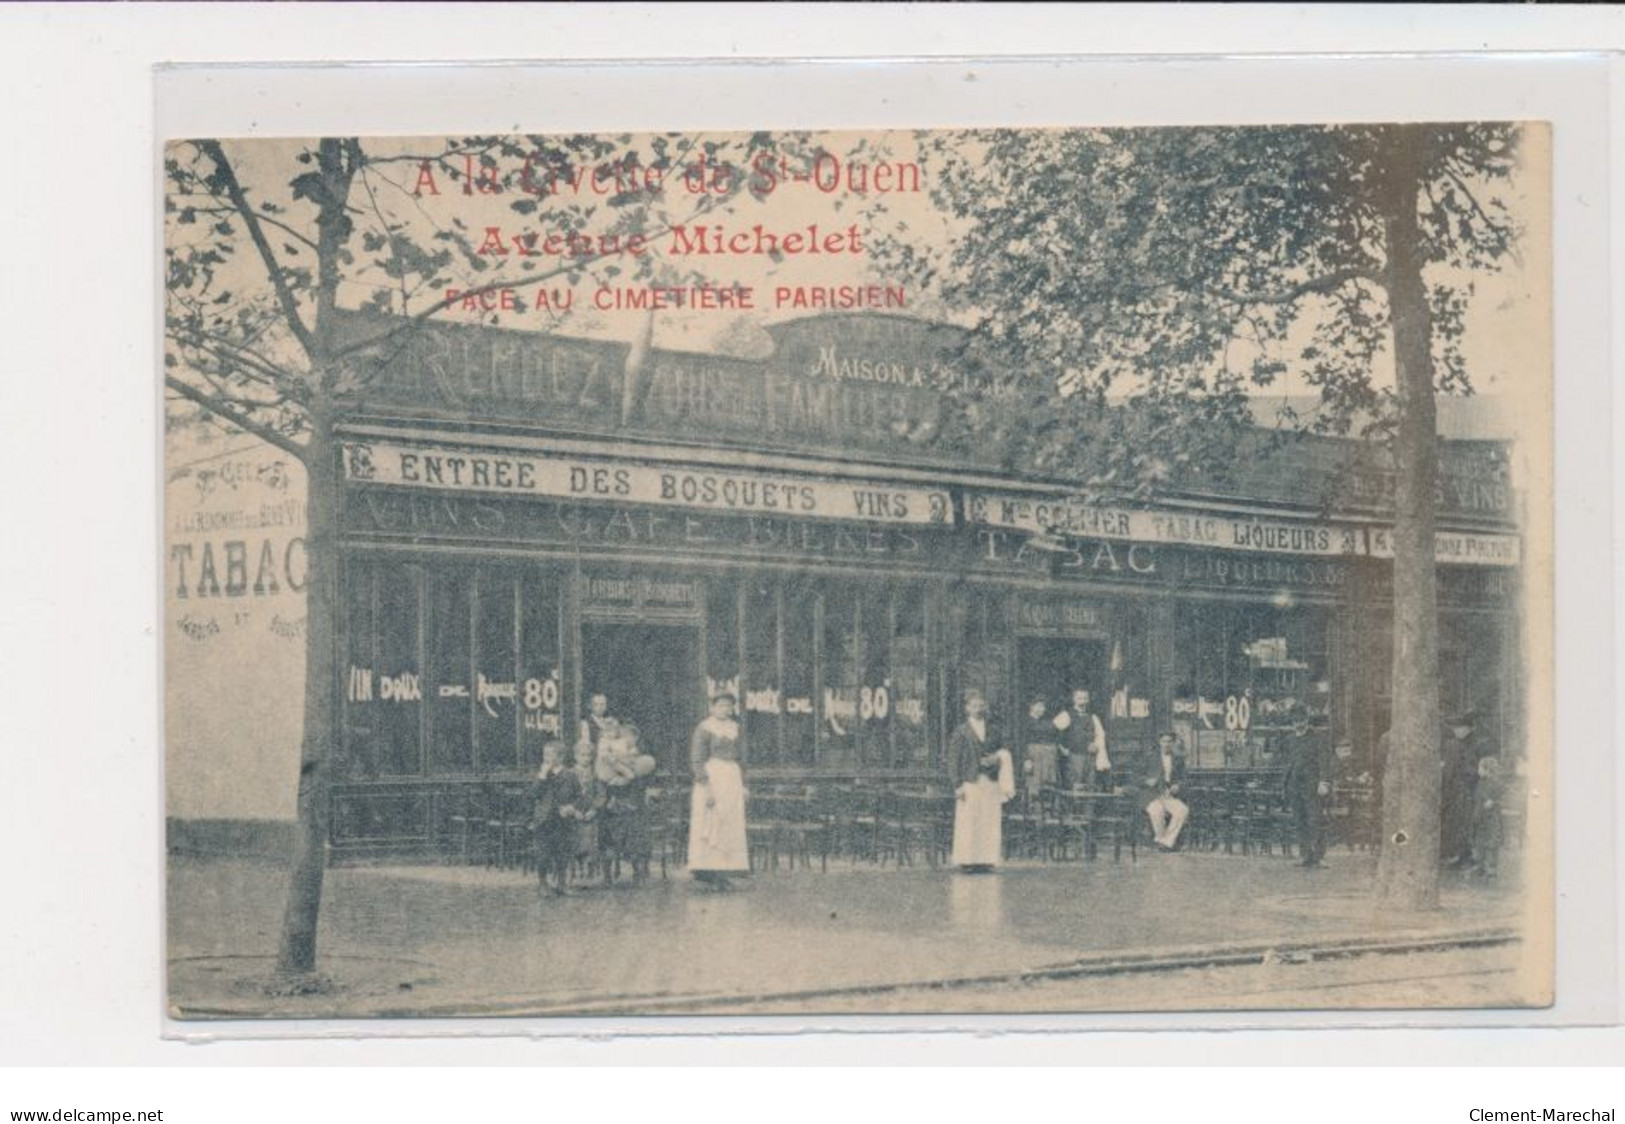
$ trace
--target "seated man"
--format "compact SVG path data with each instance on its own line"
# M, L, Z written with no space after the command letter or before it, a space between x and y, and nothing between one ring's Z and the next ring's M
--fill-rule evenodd
M1154 770L1146 779L1147 802L1144 808L1151 824L1155 843L1160 850L1170 851L1174 849L1190 811L1189 806L1178 797L1186 769L1185 754L1176 751L1177 739L1173 733L1164 731L1158 738L1158 755L1154 762Z

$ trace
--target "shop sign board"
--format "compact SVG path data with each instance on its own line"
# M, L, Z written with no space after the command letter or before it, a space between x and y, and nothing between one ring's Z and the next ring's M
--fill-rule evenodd
M1486 566L1517 566L1520 560L1520 544L1517 536L1478 534L1441 531L1435 533L1435 559L1440 564ZM1394 555L1393 533L1388 528L1371 528L1366 531L1370 556L1391 559Z
M1198 512L1131 509L1090 505L1068 499L968 491L964 498L965 520L972 525L993 526L1027 533L1075 536L1140 543L1158 543L1268 555L1393 557L1391 529L1256 517L1234 517ZM1514 566L1520 561L1517 536L1447 532L1436 533L1436 557L1440 564Z
M952 506L945 490L863 481L841 481L783 474L647 464L613 460L424 445L348 442L343 447L345 477L351 483L456 492L626 503L778 517L783 516L862 523L917 525L948 524L953 521Z

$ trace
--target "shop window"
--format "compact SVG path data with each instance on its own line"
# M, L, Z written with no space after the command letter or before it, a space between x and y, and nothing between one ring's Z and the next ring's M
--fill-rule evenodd
M769 580L752 579L744 583L743 628L744 656L741 668L742 709L745 746L751 764L771 764L780 760L779 724L782 694L779 667L778 584Z
M926 767L930 761L930 740L927 723L929 690L929 673L925 591L916 585L897 589L894 601L891 643L890 721L894 740L894 763L900 767Z
M1277 766L1279 740L1291 729L1295 716L1306 713L1313 727L1328 728L1333 695L1328 650L1329 615L1321 607L1188 603L1180 605L1175 624L1175 724L1199 768L1247 768Z
M923 589L827 581L815 578L752 578L739 582L713 582L709 600L707 626L707 688L711 695L730 690L740 701L746 751L751 766L824 769L929 767L931 758L927 600Z
M822 677L822 689L819 706L820 757L824 765L839 768L853 767L857 762L860 659L858 625L858 601L850 583L831 583L825 587L822 599L822 642L819 660Z
M739 696L739 618L738 611L739 585L731 580L716 580L709 583L706 625L706 664L705 668L707 701L724 692Z
M465 773L473 770L472 737L473 711L471 629L471 577L468 572L438 572L430 579L425 643L430 672L427 688L430 716L431 771L439 773Z
M377 728L376 590L374 566L363 559L347 559L344 567L345 661L341 671L344 718L344 748L341 775L360 778L375 776L379 772Z
M516 595L514 574L505 570L481 570L477 579L475 603L473 707L476 763L483 772L513 771L521 766L518 754L518 682L516 662Z
M975 591L970 597L964 624L959 696L954 702L953 723L962 719L964 696L973 691L979 691L987 701L995 724L1008 725L1014 717L1010 676L1013 652L1008 622L1009 603L1002 593Z
M859 599L856 652L860 661L857 726L859 762L866 766L889 766L893 765L891 739L891 700L892 684L889 669L890 642L892 630L890 597L883 588L867 587Z
M552 571L525 571L518 583L519 653L517 702L520 718L520 767L528 773L539 767L543 746L547 741L562 738L562 677L561 673L558 578Z
M378 772L383 775L415 775L422 772L423 669L419 632L421 574L418 567L391 563L376 567L377 643L377 673L370 687L374 705L375 756Z
M816 591L811 582L790 579L781 586L779 613L783 637L782 654L782 715L781 719L782 757L787 764L810 765L815 759L817 734L814 702L817 694L815 669Z

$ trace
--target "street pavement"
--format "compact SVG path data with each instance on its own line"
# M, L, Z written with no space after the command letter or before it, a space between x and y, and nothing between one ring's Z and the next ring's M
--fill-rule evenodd
M1203 853L1142 854L1138 862L1023 863L983 876L926 867L897 869L839 862L829 869L759 872L730 894L705 893L679 871L667 880L548 899L519 871L439 866L338 868L327 876L319 944L328 987L315 993L266 999L286 872L263 860L172 855L169 882L170 991L173 1014L200 1017L330 1017L620 1013L644 1011L886 1009L885 995L916 996L897 1009L955 1009L942 985L1021 1010L1019 981L1120 975L1123 967L1304 960L1304 949L1346 947L1349 942L1449 942L1476 934L1488 946L1520 925L1516 887L1448 877L1440 910L1407 916L1375 915L1370 894L1373 858L1338 850L1321 869L1303 869L1284 856ZM1146 1005L1130 981L1095 993L1120 1010ZM1030 1009L1071 1009L1064 987ZM1202 1005L1194 993L1179 1005ZM1278 1006L1265 995L1253 1005Z

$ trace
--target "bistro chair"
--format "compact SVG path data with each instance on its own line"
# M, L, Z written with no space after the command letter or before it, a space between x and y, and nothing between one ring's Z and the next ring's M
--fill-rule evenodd
M651 853L658 854L662 881L667 879L671 868L686 864L688 825L688 792L681 788L651 787L646 793L646 814L648 819Z
M476 861L483 861L488 841L487 826L490 816L485 807L487 796L486 785L473 788L462 788L452 799L451 812L447 819L455 844L457 860L461 865L471 865Z
M1005 805L1004 818L1004 839L1006 856L1010 858L1036 858L1043 854L1042 826L1043 822L1042 803L1038 794L1030 793L1024 787ZM950 807L950 829L952 811Z
M877 792L875 799L875 838L874 859L882 865L895 858L899 867L912 864L906 820L908 812L905 800L901 793L891 788L883 788Z
M804 868L810 868L814 850L819 854L821 869L827 871L829 827L809 789L781 789L759 796L752 794L747 805L747 834L752 843L752 862L760 854L764 870L770 867L776 870L782 855L792 871L799 861Z
M1047 786L1040 792L1039 839L1043 858L1048 861L1068 861L1072 856L1073 841L1082 842L1083 828L1071 791L1056 786Z
M1225 854L1249 853L1254 830L1252 824L1255 806L1242 778L1229 777L1219 795L1220 815L1222 835L1222 847Z
M880 788L859 783L834 787L829 794L834 807L833 829L837 851L845 853L854 866L859 860L879 862L883 825Z
M498 806L497 865L504 869L517 867L529 872L535 869L535 858L532 844L531 811L530 802L524 789L499 789L497 797Z
M916 848L931 868L945 864L950 859L955 796L932 788L919 791L900 793L898 807L899 813L898 836L900 848L907 861L911 862Z
M1180 797L1188 807L1189 814L1181 834L1181 844L1187 851L1211 850L1218 844L1216 831L1218 802L1215 790L1203 782L1194 782L1188 779L1181 786Z
M1120 862L1125 845L1130 853L1131 861L1136 864L1142 829L1149 836L1150 824L1144 813L1142 800L1137 792L1115 790L1110 793L1095 794L1091 846L1098 847L1102 841L1110 841L1114 862Z

